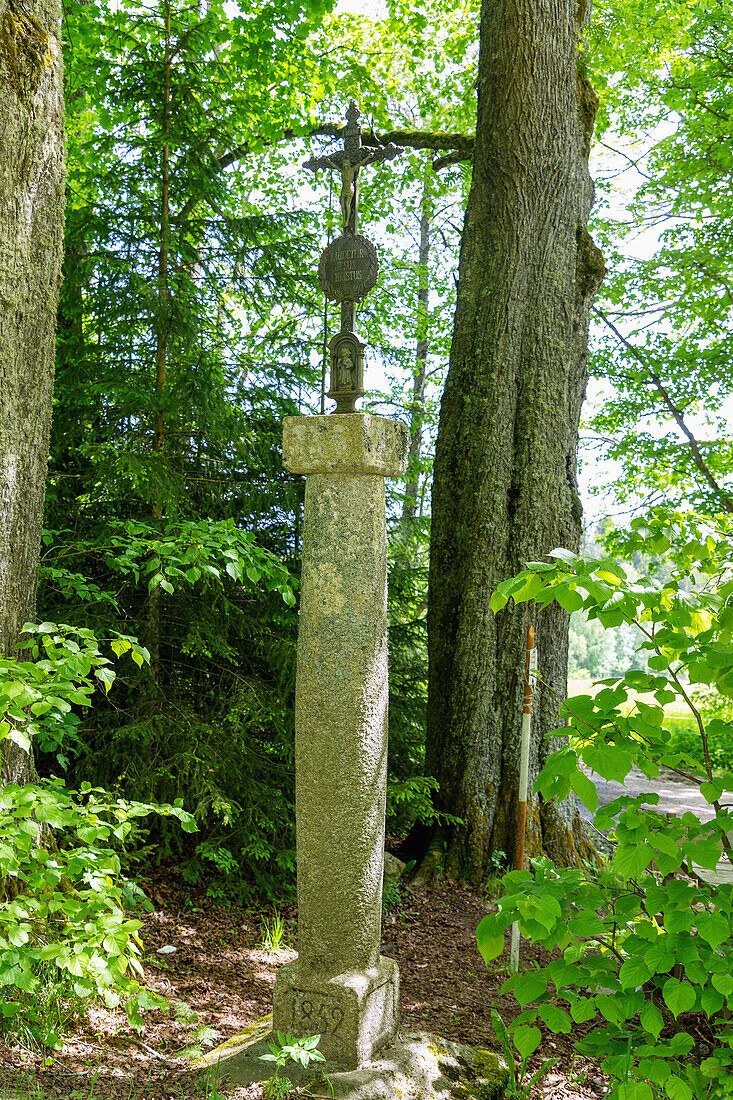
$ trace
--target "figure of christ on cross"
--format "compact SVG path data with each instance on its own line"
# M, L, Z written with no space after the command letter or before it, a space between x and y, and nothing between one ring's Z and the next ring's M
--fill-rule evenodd
M360 112L352 100L346 114L347 122L343 132L344 149L319 158L312 158L304 163L304 167L315 172L323 168L335 168L340 172L342 181L340 197L343 233L356 234L358 207L358 175L361 168L373 163L394 159L403 150L391 143L380 148L366 152L361 144L361 128L359 124Z

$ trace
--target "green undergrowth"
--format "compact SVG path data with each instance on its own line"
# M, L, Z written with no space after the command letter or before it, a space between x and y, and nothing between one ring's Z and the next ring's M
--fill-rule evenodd
M91 1079L89 1084L71 1089L65 1094L68 1100L99 1100L103 1097L107 1100L121 1100L149 1100L152 1090L145 1085L137 1087L133 1084L110 1090L109 1081L105 1081L104 1088L97 1090L97 1078L101 1070L97 1070L90 1073ZM0 1100L57 1100L59 1093L53 1088L44 1091L43 1086L27 1071L17 1082L10 1084L0 1081ZM215 1073L210 1073L203 1080L197 1093L186 1092L185 1096L190 1100L228 1100L233 1095L230 1086L220 1083ZM180 1087L172 1086L167 1100L184 1100L184 1092Z
M60 710L53 706L35 740L42 775L63 775L71 787L85 781L142 802L181 803L196 817L196 837L186 837L165 817L138 823L128 839L124 865L133 872L152 860L176 864L189 887L221 901L288 900L295 889L294 708L298 576L292 569L232 522L177 521L161 528L138 520L103 524L69 542L69 531L47 531L39 601L46 615L85 625L62 628L85 649L82 637L111 639L115 653L126 645L136 663L114 670L98 644L97 664ZM390 605L391 669L388 823L390 830L407 832L415 819L436 819L432 798L435 781L422 775L422 731L427 680L423 596L409 587L420 574L402 552L392 570L395 593L411 593L415 615L395 598ZM157 633L150 631L150 607L156 599Z
M132 1026L140 1028L144 1009L165 1007L164 999L146 989L142 981L140 920L129 915L130 908L147 903L141 891L121 873L120 852L135 821L153 814L174 817L185 830L195 828L192 817L179 806L125 802L87 784L80 792L69 792L59 780L31 785L6 785L0 792L0 876L5 884L6 901L0 910L0 1029L14 1032L27 1042L54 1049L63 1046L63 1033L96 999L112 1009L123 1007Z
M733 1095L733 886L715 877L724 854L731 854L733 772L716 770L715 745L725 746L720 758L727 761L733 734L729 702L733 697L733 526L725 516L712 525L705 517L669 513L636 522L616 544L626 553L665 554L665 577L630 580L622 560L584 558L560 547L551 554L556 563L530 562L525 572L499 586L491 601L496 614L509 602L535 602L537 611L555 599L570 613L580 610L607 628L626 623L638 631L648 671L634 670L596 684L594 691L568 697L559 713L572 737L548 759L534 786L535 797L562 800L574 791L593 812L599 801L587 769L621 785L634 766L649 779L649 793L618 797L595 813L595 826L608 831L615 848L607 865L582 869L558 867L546 858L531 861L533 869L508 872L497 911L484 918L478 928L479 947L487 963L504 953L506 931L517 921L522 936L561 956L508 977L501 991L513 994L522 1010L511 1026L513 1045L528 1057L541 1043L540 1023L552 1032L571 1035L577 1025L592 1025L574 1049L597 1060L611 1079L609 1100L710 1100ZM704 822L689 811L674 817L657 812L654 782L663 769L671 770L700 791L709 811ZM666 713L667 705L683 701L688 711L687 723Z

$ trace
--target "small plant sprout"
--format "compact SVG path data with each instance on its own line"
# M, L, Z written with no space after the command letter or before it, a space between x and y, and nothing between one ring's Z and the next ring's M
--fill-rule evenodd
M506 1096L512 1100L527 1100L533 1088L540 1080L555 1064L558 1059L546 1059L535 1074L527 1080L527 1065L530 1058L541 1042L542 1034L539 1028L522 1025L514 1028L511 1039L507 1028L502 1018L496 1009L491 1009L492 1026L497 1040L502 1049L507 1066L509 1076L506 1086ZM515 1055L515 1048L519 1055Z
M316 1049L321 1037L320 1034L295 1040L290 1033L277 1032L277 1042L269 1042L270 1052L260 1056L261 1060L275 1062L274 1074L264 1085L266 1097L270 1100L281 1100L289 1094L292 1087L290 1081L279 1073L289 1061L306 1068L313 1062L325 1062L325 1056Z
M210 1073L206 1075L205 1086L204 1100L225 1100L223 1094L218 1091L219 1078L218 1077L218 1066L216 1071L213 1075Z
M285 927L283 918L276 906L272 917L263 917L261 925L261 949L268 951L276 951L280 949L283 944L285 936Z

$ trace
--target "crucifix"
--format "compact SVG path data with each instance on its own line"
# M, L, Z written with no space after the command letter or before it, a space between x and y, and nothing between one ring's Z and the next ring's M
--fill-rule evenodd
M312 158L304 163L304 167L315 172L322 168L337 168L341 174L342 182L340 198L342 217L342 232L352 234L356 233L358 203L358 175L361 168L370 164L393 159L402 152L401 148L391 143L369 151L365 150L361 143L361 128L359 124L360 112L352 100L346 114L347 123L343 131L344 148L319 158Z
M337 169L341 175L340 201L343 233L326 248L319 261L318 278L326 297L341 304L341 329L330 341L331 357L331 384L328 395L336 400L336 413L356 412L355 402L363 393L363 354L365 346L356 335L356 301L365 297L375 284L378 271L378 259L375 247L369 240L356 232L358 212L358 180L360 169L370 164L393 159L403 150L391 143L366 152L361 143L360 111L352 101L346 113L347 123L343 131L344 149L304 162L304 167L315 172L323 168Z

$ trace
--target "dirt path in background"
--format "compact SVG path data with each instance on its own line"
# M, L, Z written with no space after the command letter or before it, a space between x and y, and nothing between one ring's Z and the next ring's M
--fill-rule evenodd
M709 820L714 814L714 810L701 794L698 787L672 772L663 769L661 775L654 779L649 779L639 769L633 767L624 784L604 779L592 771L586 770L586 774L591 778L597 789L601 806L624 794L636 795L648 792L659 794L659 801L653 808L660 812L680 815L689 810L702 821ZM733 805L733 796L730 792L723 798L723 803ZM585 816L592 821L592 815L584 806Z
M634 766L623 784L606 780L586 768L586 774L593 781L599 796L599 806L603 806L623 795L637 795L649 792L659 795L659 801L655 804L649 803L649 807L662 813L680 816L686 812L692 812L700 821L706 821L714 816L715 810L702 796L698 787L674 773L663 769L659 777L650 779ZM715 874L707 869L696 868L699 874L709 882L733 883L733 867L726 857L722 857ZM581 814L589 821L593 822L593 814L581 802ZM723 805L733 805L733 793L727 792L721 801Z

